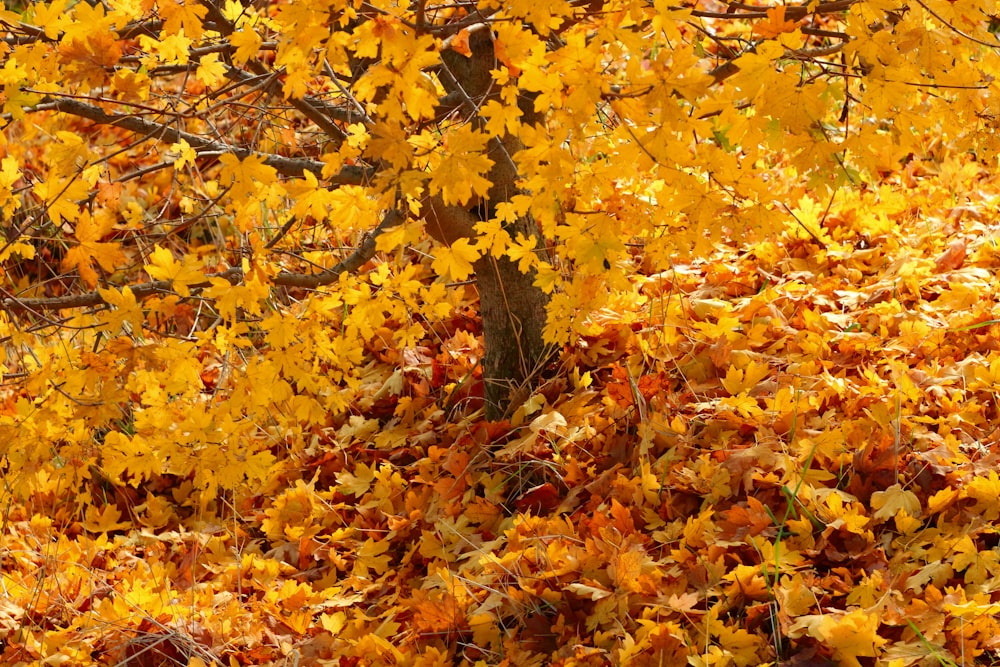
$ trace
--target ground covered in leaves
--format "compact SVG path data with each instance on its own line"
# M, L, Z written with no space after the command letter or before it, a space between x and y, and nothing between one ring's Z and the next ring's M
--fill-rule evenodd
M526 404L504 423L484 422L476 385L481 347L473 286L453 287L456 296L432 318L379 322L367 348L347 360L362 371L331 389L308 381L338 372L297 344L341 350L314 300L288 301L236 345L232 327L154 341L124 334L98 349L64 333L34 344L37 365L5 391L0 428L8 445L4 479L0 647L2 664L245 665L840 665L993 664L1000 656L1000 491L997 400L1000 387L997 180L976 162L957 157L932 167L912 162L898 180L858 193L839 192L832 203L803 200L788 234L750 247L723 243L711 257L653 268L632 248L637 295L595 316L592 332L558 353ZM372 285L427 280L429 267L377 268ZM100 386L101 404L81 405L82 386ZM278 316L291 314L303 325L289 333ZM165 315L183 319L186 311L174 303Z

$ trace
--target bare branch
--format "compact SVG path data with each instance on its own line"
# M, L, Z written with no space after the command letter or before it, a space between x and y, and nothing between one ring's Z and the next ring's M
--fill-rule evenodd
M406 216L397 209L390 209L377 227L364 235L361 243L352 254L332 268L316 274L301 274L283 271L273 278L273 285L288 287L314 288L332 283L339 279L340 275L346 272L355 272L375 255L376 247L376 239L383 232L406 221Z
M352 109L336 106L310 96L305 96L300 99L289 99L289 103L297 110L312 121L333 139L341 139L345 136L343 131L332 121L351 122L355 114ZM235 67L227 68L226 77L234 81L241 81L256 80L262 77L276 74L267 69L265 65L257 61L250 61L250 65L254 75Z
M0 25L7 29L8 33L0 39L10 45L16 45L42 42L57 43L63 38L63 32L55 38L47 37L43 28L22 22L18 22L16 26L7 22L0 21ZM156 37L162 29L163 21L158 19L130 23L115 31L119 39L134 39L143 34ZM211 24L205 24L206 29L215 29Z
M404 222L406 216L397 209L389 209L377 227L365 234L360 245L350 255L335 266L316 274L305 274L283 271L273 278L272 284L276 286L307 288L315 288L336 282L343 273L356 271L374 256L376 248L376 238L383 232ZM0 309L13 313L39 313L56 310L96 306L106 302L98 291L82 294L48 298L31 298L21 299L14 297L0 299ZM161 280L128 286L137 300L161 293L173 293L171 281ZM225 271L208 275L204 282L188 285L189 289L195 291L210 287L212 280L221 279L237 285L244 277L242 268L234 267Z
M99 107L75 100L60 98L43 100L32 109L36 111L53 110L88 119L97 124L115 125L139 134L149 135L163 142L178 143L181 139L200 152L208 152L218 155L230 153L242 160L256 153L249 149L234 146L182 131L165 124L147 120L135 115L108 113ZM322 179L323 161L306 158L293 158L271 154L264 154L264 163L283 175L297 177L309 172ZM332 185L361 185L369 181L374 174L373 170L355 166L344 166L339 173L325 180Z
M810 9L808 5L786 6L784 20L798 20L813 15L834 13L845 11L858 2L858 0L837 0L833 2L821 3ZM767 11L774 8L766 7L752 7L753 11L712 12L700 10L694 10L689 13L693 17L731 20L764 19L768 18ZM735 7L741 8L748 7L747 5L730 5L731 9ZM671 7L670 9L682 10L687 8L681 7Z

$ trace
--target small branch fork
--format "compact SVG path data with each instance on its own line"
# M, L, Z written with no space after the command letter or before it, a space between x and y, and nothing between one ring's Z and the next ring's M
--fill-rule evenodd
M379 225L364 235L360 244L350 255L335 266L315 274L305 274L283 271L272 278L271 283L276 286L313 289L336 282L343 273L356 271L375 256L376 238L383 232L404 222L405 214L397 209L390 209L383 217ZM9 297L0 299L0 310L16 313L38 313L63 309L89 307L107 303L98 291L81 294L47 298L25 298ZM172 292L172 281L160 280L128 286L137 300L157 294ZM207 275L204 282L188 285L189 289L195 291L210 287L212 280L223 279L234 285L241 282L244 276L243 270L237 266L221 272Z
M729 11L725 12L713 12L701 10L693 10L689 13L692 17L731 20L762 19L768 18L767 11L774 8L740 4L735 2L728 3ZM806 5L790 5L786 7L784 16L786 20L799 20L810 15L837 13L848 9L859 1L857 0L837 0L832 2L820 3L811 9ZM682 6L673 9L684 9Z
M171 126L128 114L110 113L99 107L78 100L59 97L42 101L33 107L33 111L53 110L84 118L98 124L117 126L138 134L153 137L164 142L177 143L183 139L200 154L210 153L214 155L232 154L242 160L257 153L251 149L237 147L176 129ZM322 178L324 162L307 158L293 158L266 153L263 162L285 176L300 177L306 172L311 172L318 178ZM373 175L371 170L356 166L346 166L339 173L323 180L332 185L360 185L368 182Z

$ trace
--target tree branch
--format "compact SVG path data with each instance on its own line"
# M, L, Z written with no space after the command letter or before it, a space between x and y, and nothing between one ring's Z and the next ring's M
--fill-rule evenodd
M87 119L97 124L115 125L139 134L149 135L165 142L176 143L183 139L196 150L222 155L230 152L242 160L255 153L254 151L211 140L201 136L185 132L161 123L147 120L134 115L109 113L99 107L75 100L62 98L49 98L34 106L34 111L53 110ZM271 154L264 154L264 163L284 175L294 177L302 176L306 172L312 173L321 180L324 162L307 158L293 158ZM344 166L339 173L325 180L332 185L361 185L369 181L374 174L373 170L357 166Z
M858 0L837 0L832 2L821 3L810 9L808 5L787 6L784 15L785 20L798 20L810 15L816 15L841 12L856 4ZM690 15L694 17L730 20L761 19L768 18L767 11L773 9L772 7L752 7L752 11L713 12L700 10L691 10ZM747 5L730 4L731 9L737 8L742 9L751 7ZM672 7L670 9L682 10L686 7Z
M1 40L12 46L38 42L59 43L65 34L61 31L55 39L47 37L43 28L22 22L18 22L16 26L8 22L0 21L0 26L5 27L8 32ZM130 23L115 31L119 39L127 40L137 38L141 33L154 37L160 33L164 21L157 19ZM206 29L214 29L213 25L205 25Z
M356 114L352 109L334 105L307 95L299 99L290 99L289 103L317 125L333 139L340 139L344 138L344 132L331 121L354 122ZM226 77L232 81L242 83L258 80L263 77L278 74L269 70L261 63L254 60L252 68L256 74L252 74L236 67L227 68Z
M319 101L305 96L299 99L290 97L289 101L292 106L325 132L332 139L339 141L345 139L345 133L333 122L334 116L329 113L325 113L327 105L323 104L321 110ZM225 37L229 37L233 32L235 27L224 15L218 5L210 0L202 0L201 4L206 7L207 13L206 18L218 25L221 34ZM254 74L261 76L269 73L267 67L256 58L252 58L247 64Z
M405 222L406 216L397 209L389 209L377 227L363 235L361 244L350 255L335 266L315 274L304 274L282 271L270 281L276 286L313 289L336 282L343 273L356 271L374 256L376 248L376 238L383 232ZM39 313L57 310L95 306L106 303L100 292L96 292L48 298L25 298L9 297L0 300L0 310L12 313ZM128 286L137 300L159 293L173 293L172 281L160 280ZM244 272L240 267L233 267L224 271L206 276L205 281L187 286L194 292L211 286L213 279L222 279L236 285L243 280Z

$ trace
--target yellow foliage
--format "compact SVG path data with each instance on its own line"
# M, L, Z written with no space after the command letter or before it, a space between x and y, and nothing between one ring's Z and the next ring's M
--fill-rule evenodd
M718 7L653 0L437 2L56 1L15 4L1 13L0 209L3 213L0 426L4 542L0 628L3 664L478 664L759 665L801 660L849 665L988 662L997 658L1000 482L996 469L998 358L997 81L996 10L988 1L811 3ZM484 382L496 368L496 322L509 329L503 354L522 370L506 419L484 420ZM447 246L429 239L430 212L465 225ZM528 278L489 302L489 270ZM504 318L541 293L549 300L529 317ZM545 332L533 357L527 333Z

